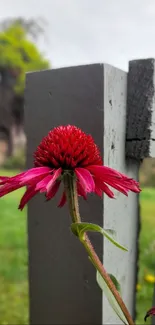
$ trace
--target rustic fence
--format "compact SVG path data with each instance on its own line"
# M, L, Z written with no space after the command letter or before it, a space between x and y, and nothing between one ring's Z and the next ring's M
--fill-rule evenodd
M146 157L155 157L155 116L154 67L155 63L154 59L130 61L129 65L129 73L125 72L106 64L97 64L57 69L27 74L25 98L25 125L28 143L27 158L27 166L32 167L33 152L42 138L52 128L59 125L72 124L81 128L86 132L92 134L103 155L104 164L117 169L138 180L140 162ZM67 208L57 209L57 199L45 204L43 196L37 196L29 204L28 210L29 260L30 318L30 324L120 324L96 282L95 272L84 251L70 231L70 221ZM109 273L113 273L121 283L123 297L131 313L135 318L135 298L137 275L137 264L139 223L139 206L138 195L130 194L128 199L117 192L117 200L111 200L104 195L103 201L93 195L88 201L80 203L81 215L88 221L97 223L106 228L112 228L116 230L119 241L129 249L129 253L124 253L98 235L93 235L93 242Z

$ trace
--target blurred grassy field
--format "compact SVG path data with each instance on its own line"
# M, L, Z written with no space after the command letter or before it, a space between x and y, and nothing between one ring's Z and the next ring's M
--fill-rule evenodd
M151 308L154 286L154 284L150 282L150 283L145 280L145 276L150 274L154 276L155 272L155 189L151 188L144 188L141 194L141 219L142 217L141 224L140 245L140 249L139 272L139 279L138 284L141 286L137 292L137 320L136 324L144 324L144 316L146 311ZM149 324L151 320L147 319L147 324Z
M22 213L17 209L18 203L22 194L25 189L21 189L14 192L5 197L0 199L0 325L15 324L28 324L28 295L27 272L27 250L26 221L26 208ZM154 284L145 281L144 277L149 274L154 275L155 269L155 189L145 188L141 195L141 206L142 226L140 240L140 258L139 265L140 269L139 276L139 289L137 293L137 319L136 324L144 324L143 320L146 310L150 308L152 303L153 290ZM8 175L12 175L18 172L16 171L7 172ZM6 175L6 171L1 170L0 175ZM148 319L147 324L151 323Z
M27 272L27 247L26 224L26 208L22 212L17 209L19 200L21 196L25 189L20 189L0 199L0 325L15 324L28 324L28 295ZM11 175L16 173L18 171L7 171L7 175ZM1 170L0 175L6 175L6 171Z

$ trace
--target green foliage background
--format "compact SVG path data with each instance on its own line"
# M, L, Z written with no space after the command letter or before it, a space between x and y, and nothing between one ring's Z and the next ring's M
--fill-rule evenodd
M15 86L15 92L19 94L23 93L25 81L25 73L31 71L43 70L50 67L48 60L46 60L35 44L29 39L28 34L25 28L17 21L12 23L9 27L4 30L0 32L0 68L6 68L15 72L19 72Z

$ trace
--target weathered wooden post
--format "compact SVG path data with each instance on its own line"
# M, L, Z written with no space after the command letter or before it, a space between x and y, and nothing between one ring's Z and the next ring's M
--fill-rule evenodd
M138 109L139 93L136 89L134 106L132 100L134 90L130 78L134 78L132 69L134 64L132 61L129 76L129 83L127 87L127 73L106 64L99 64L59 69L27 74L25 101L25 124L28 141L27 160L29 168L33 164L33 152L42 138L52 128L59 125L73 124L81 128L86 132L91 133L103 154L104 164L117 169L138 180L139 162L143 157L138 151L140 141L134 134L135 129L131 132L132 119L135 121L135 127L142 127L142 120L138 126L138 115L134 115L134 109ZM70 220L67 208L58 209L56 199L46 203L43 195L35 197L29 204L28 211L29 259L30 307L30 318L31 324L120 324L119 320L112 310L97 284L95 278L95 272L83 248L69 230ZM135 296L138 220L138 197L131 193L128 198L116 192L117 200L112 200L104 195L103 201L94 196L90 196L86 202L81 201L80 205L81 215L85 221L95 222L106 228L116 229L119 242L128 247L129 253L124 253L98 235L93 235L93 242L103 260L108 272L115 274L122 286L122 295L133 316L135 308ZM127 107L127 89L128 87L128 110ZM131 147L134 140L135 145ZM127 146L125 153L125 142Z
M139 162L148 157L153 158L155 157L155 59L142 59L131 61L129 64L128 89L127 107L128 111L127 117L127 129L126 148L126 152L127 156L132 158L136 158ZM155 319L153 316L152 320L152 324L155 324ZM153 305L155 305L155 297L154 299ZM150 303L150 309L151 307L151 301ZM145 315L146 310L144 310Z

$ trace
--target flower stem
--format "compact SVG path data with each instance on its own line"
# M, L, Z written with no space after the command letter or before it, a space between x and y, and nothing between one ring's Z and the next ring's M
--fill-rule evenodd
M130 314L120 295L111 279L107 273L103 265L95 251L93 247L87 234L85 232L83 237L79 238L81 242L84 246L93 264L100 274L106 283L108 287L112 293L121 309L129 325L134 325L134 323ZM79 211L78 198L77 190L76 185L76 179L75 179L69 175L65 174L67 175L64 175L64 180L65 190L69 207L70 214L72 218L73 223L81 223L81 219Z
M67 196L67 199L69 207L70 215L72 219L73 223L80 223L81 221L80 213L79 212L78 195L77 196L76 182L74 178L75 177L71 175L66 173L64 176L64 182L65 192Z
M81 241L83 244L88 253L89 256L93 264L100 274L104 280L115 298L123 313L129 325L134 325L134 323L130 314L119 293L116 288L111 279L107 273L104 267L96 253L91 243L87 234L85 234L85 238L82 240Z

